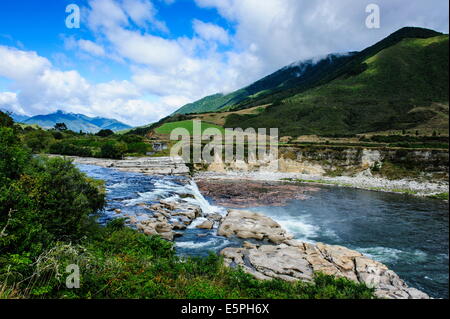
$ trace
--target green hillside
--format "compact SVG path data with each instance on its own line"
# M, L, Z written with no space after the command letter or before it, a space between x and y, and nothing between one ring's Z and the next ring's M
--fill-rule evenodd
M184 106L174 113L176 114L188 114L230 110L241 104L245 104L274 94L277 92L282 92L296 87L296 90L310 88L319 82L323 77L341 67L351 60L355 53L343 54L331 54L317 61L309 60L295 63L285 67L270 75L244 88L226 95L222 94L217 94L206 97L196 102Z
M322 85L342 76L349 76L357 74L363 71L365 67L363 63L368 57L372 56L385 49L394 45L407 38L428 38L438 36L443 34L427 29L410 27L406 27L397 31L370 47L360 52L353 52L346 54L331 54L321 59L303 61L294 63L283 68L244 88L226 95L222 94L211 95L193 103L187 104L173 114L188 114L230 110L235 109L241 109L271 103L302 92L320 85Z
M335 79L325 84L289 97L285 97L257 115L233 115L227 118L225 127L279 127L282 135L323 134L340 134L359 133L416 127L439 116L448 118L448 35L440 35L430 38L406 38L395 44L379 51L380 45L367 49L365 54L360 54L357 59L332 75ZM447 107L437 111L432 103L444 103ZM385 43L394 42L392 38L386 38ZM370 55L373 51L377 54Z
M181 114L202 113L207 112L216 111L227 105L232 104L235 96L239 94L239 93L230 94L226 95L218 93L214 95L208 96L196 102L188 104L178 110L173 114Z

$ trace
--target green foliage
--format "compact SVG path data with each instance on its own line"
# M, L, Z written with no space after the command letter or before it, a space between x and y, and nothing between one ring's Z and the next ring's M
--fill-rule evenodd
M14 122L13 120L8 114L1 111L0 112L0 127L12 127L14 126Z
M114 141L109 141L107 142L101 146L101 157L106 158L118 159L122 159L125 154L127 150L127 145L123 143Z
M398 163L393 163L388 161L384 161L379 169L374 171L377 174L389 179L394 180L413 177L417 178L421 173L417 167L413 167L412 165L408 166L407 163L400 164Z
M104 137L108 137L115 134L114 133L112 130L108 129L103 129L101 130L97 133L96 134L97 136Z
M28 251L36 253L56 240L78 240L88 232L92 222L90 216L103 207L104 203L104 195L99 184L88 179L69 162L58 158L49 159L43 158L37 158L32 160L24 167L23 172L18 178L11 182L8 189L2 189L0 200L0 207L2 214L0 221L0 226L8 223L7 232L8 236L0 238L0 251L5 252L20 251Z
M10 252L19 253L26 251L36 254L56 240L63 238L74 241L84 235L91 221L89 217L104 206L104 195L99 184L88 179L69 162L61 159L32 158L30 153L24 148L13 129L0 127L0 229L4 229L0 237L0 250L1 254Z
M30 153L23 148L13 129L8 127L0 127L0 189L7 186L7 180L14 179L18 178L23 171L26 164L30 159Z
M56 123L54 127L55 130L58 131L67 131L68 129L66 124L64 123Z
M72 156L91 157L94 155L93 151L88 147L84 147L75 145L69 141L62 141L50 145L49 150L50 154L56 154Z
M126 154L143 155L152 150L151 145L147 144L142 136L134 135L111 135L107 131L99 134L103 136L89 134L75 133L70 131L62 132L53 130L49 131L39 129L27 128L29 129L20 130L19 134L25 145L34 153L45 153L65 155L70 156L93 157L103 157L107 158L120 159Z
M447 192L443 193L442 193L434 195L429 196L430 198L434 199L443 200L447 200L448 202L449 198L449 193Z

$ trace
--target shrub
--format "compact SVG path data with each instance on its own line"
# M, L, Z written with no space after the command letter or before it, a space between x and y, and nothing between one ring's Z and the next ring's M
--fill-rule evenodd
M31 156L28 151L23 148L13 129L8 127L0 127L0 188L6 185L6 179L15 179L19 177Z
M113 141L109 141L102 145L101 149L101 153L100 153L103 158L120 159L122 159L124 155L127 150L127 148L126 144L119 142Z
M73 144L69 141L61 141L50 145L49 150L50 154L56 154L72 156L91 157L93 156L93 152L92 152L91 148L87 147L79 146Z
M8 114L1 111L0 112L0 127L13 127L14 125L14 121Z
M97 133L96 134L97 136L104 137L108 137L115 134L114 133L112 130L108 129L103 129L101 130Z
M0 238L0 252L16 252L29 251L36 254L56 240L78 240L87 234L92 221L90 216L95 213L104 206L104 194L99 185L86 178L71 162L57 158L50 159L44 158L38 158L30 161L22 174L10 184L9 189L2 189L0 196L0 205L2 216L0 223L0 229L7 223L7 236Z

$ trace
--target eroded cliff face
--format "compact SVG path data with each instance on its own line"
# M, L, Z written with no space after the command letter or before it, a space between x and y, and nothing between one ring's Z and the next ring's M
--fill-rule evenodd
M258 171L265 172L298 173L318 176L331 175L345 175L350 176L366 172L370 174L380 171L386 163L402 169L431 175L440 174L444 178L448 177L449 152L444 150L426 150L355 148L332 147L281 147L277 155L268 156L265 160L250 163L246 161L238 161L230 163L224 163L220 157L216 157L214 162L204 167L209 171L222 173L228 171L254 172Z

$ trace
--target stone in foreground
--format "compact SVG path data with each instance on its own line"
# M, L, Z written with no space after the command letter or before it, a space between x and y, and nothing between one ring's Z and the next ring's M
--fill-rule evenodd
M249 243L245 243L243 248L227 248L221 251L226 265L233 267L240 266L248 273L259 279L264 280L277 278L288 281L295 281L299 280L313 282L314 273L321 273L346 278L353 281L363 283L370 287L375 288L375 295L380 298L395 299L429 299L428 295L414 288L410 288L400 279L398 275L384 265L365 256L358 252L339 246L332 246L319 243L315 245L301 242L294 240L290 240L280 245L256 245Z

